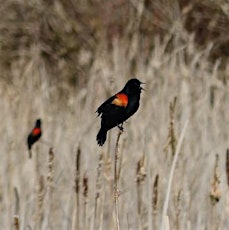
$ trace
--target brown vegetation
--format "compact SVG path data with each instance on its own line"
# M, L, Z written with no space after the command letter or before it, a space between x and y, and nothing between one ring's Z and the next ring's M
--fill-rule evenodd
M214 1L208 0L201 1L189 0L123 1L82 0L76 1L10 0L1 2L0 11L0 116L0 157L1 161L0 174L0 229L129 229L159 229L162 225L166 229L208 229L212 228L226 229L229 224L228 167L228 152L225 160L225 152L228 148L229 132L229 119L228 112L229 90L228 84L229 76L229 35L227 29L229 22L229 5L227 0ZM134 76L146 83L139 111L124 124L124 131L117 141L118 129L111 130L107 143L102 149L98 147L95 140L99 127L99 120L94 112L104 99L120 89L129 78ZM26 138L36 118L41 118L43 122L43 135L40 142L34 145L33 158L29 161ZM180 134L187 121L190 121L184 134ZM211 199L215 200L214 205L209 200L209 188Z

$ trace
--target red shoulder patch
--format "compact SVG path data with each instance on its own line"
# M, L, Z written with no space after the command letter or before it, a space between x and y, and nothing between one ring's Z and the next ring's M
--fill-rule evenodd
M35 136L39 135L41 133L41 129L39 128L34 128L32 132L32 135Z
M117 93L116 97L112 102L112 104L114 104L118 106L126 107L128 103L128 96L126 94L122 93L118 94Z

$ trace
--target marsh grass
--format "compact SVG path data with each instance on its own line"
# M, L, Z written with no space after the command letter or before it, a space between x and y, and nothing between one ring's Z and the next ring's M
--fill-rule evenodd
M39 181L37 195L37 207L35 221L36 223L35 224L36 228L40 229L41 227L42 222L44 217L43 214L44 216L44 204L45 190L45 186L44 177L42 176L40 176Z
M159 193L158 195L159 187L159 176L158 173L155 177L152 190L153 191L152 196L152 208L153 214L152 212L153 218L153 229L157 229L158 228L157 225L157 221L158 207Z
M214 227L225 229L229 226L228 213L229 198L228 193L228 161L225 156L229 138L229 121L228 110L229 92L228 57L227 53L228 35L225 31L228 19L228 4L226 0L219 3L191 1L189 6L183 1L118 1L114 4L97 1L79 1L77 7L73 1L12 1L1 3L0 45L0 120L0 157L1 161L0 174L0 229L19 229L117 229L159 229L162 225L167 229L207 229L215 221ZM103 100L122 88L126 81L134 76L146 83L141 99L140 109L124 125L124 130L118 144L120 148L119 161L115 165L116 145L118 128L111 129L107 143L101 149L97 146L95 138L101 124L94 113ZM29 160L26 139L31 126L39 116L42 120L43 135L40 141L33 146L33 157ZM208 196L214 179L216 161L214 153L219 153L219 160L216 167L220 177L220 183L214 185L221 191L220 200L213 206ZM114 186L117 181L119 189L117 211L114 216ZM169 142L167 151L175 155L169 159L164 152L164 145ZM76 153L80 145L80 163L76 161ZM189 123L184 135L180 135L188 119ZM205 28L207 33L201 34L199 28ZM200 13L202 8L204 15ZM17 191L16 197L14 187Z
M226 152L226 162L225 167L226 165L225 169L226 167L226 173L228 188L229 186L229 149L227 149Z
M18 216L14 216L14 230L20 230L20 228L19 217Z
M175 95L173 102L170 102L169 110L170 112L170 119L169 128L168 139L166 144L164 148L164 150L166 154L167 157L168 146L169 147L170 145L172 155L174 158L176 148L177 140L176 140L174 120L175 110L176 106L177 98Z
M75 207L73 220L73 224L72 229L80 229L80 215L81 211L80 204L80 172L81 150L80 145L77 150L76 159L76 165L75 182ZM84 191L85 195L84 195L85 197L87 193L88 192ZM85 182L84 186L88 185L87 184L87 182ZM87 188L84 187L84 190L86 189L87 191Z
M84 229L88 229L88 212L87 208L88 204L88 195L89 185L88 178L86 173L84 173L83 181L82 185L83 183L83 195L84 199L83 204L84 206L83 211L84 223L83 227L84 225Z

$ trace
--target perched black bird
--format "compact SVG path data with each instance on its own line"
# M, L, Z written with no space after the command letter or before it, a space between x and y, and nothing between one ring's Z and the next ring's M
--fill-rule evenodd
M139 103L141 91L143 89L141 86L142 82L141 82L137 79L130 79L126 84L122 90L118 93L111 97L107 100L100 106L96 112L98 113L98 117L101 113L101 128L98 133L97 136L97 142L99 146L101 146L105 143L108 130L116 126L123 130L122 125L124 121L125 121L137 111L139 107Z
M40 138L42 134L41 127L41 119L37 119L36 122L35 126L29 135L28 134L27 142L29 153L29 158L33 157L32 156L31 148L34 143Z

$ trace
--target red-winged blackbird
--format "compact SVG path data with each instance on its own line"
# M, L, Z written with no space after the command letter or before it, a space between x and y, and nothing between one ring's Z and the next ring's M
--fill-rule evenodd
M142 82L141 82L137 79L133 79L129 80L121 91L107 100L100 106L96 112L98 113L98 117L101 113L101 128L98 133L97 136L97 142L99 146L101 146L105 143L106 139L107 131L112 128L116 126L118 126L122 131L122 125L124 121L125 121L137 111L139 107L139 103L141 91L143 89L141 86Z
M36 122L35 126L29 135L27 139L27 143L29 152L29 158L33 157L32 156L31 148L34 143L40 138L42 134L41 127L41 119L37 119Z

